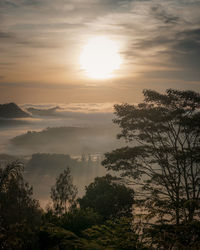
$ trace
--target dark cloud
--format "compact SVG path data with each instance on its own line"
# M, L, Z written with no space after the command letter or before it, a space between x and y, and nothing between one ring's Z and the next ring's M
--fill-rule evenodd
M177 43L175 44L174 48L181 52L192 52L194 51L200 54L200 28L196 29L188 30L186 30L182 32L178 32L176 35L176 39Z
M3 7L1 8L6 7L16 7L17 6L17 2L18 1L14 2L7 0L1 0L0 3L0 7Z
M188 53L192 51L195 51L199 53L200 49L200 28L198 29L191 29L183 31L172 31L172 35L169 31L165 36L164 32L160 32L158 31L155 35L154 37L152 34L151 38L149 35L146 39L137 39L132 45L131 49L142 50L147 50L151 48L157 47L160 45L166 46L166 48L175 50L177 52L184 53L182 52Z
M17 27L19 31L20 30L38 30L36 31L45 30L52 30L50 31L56 30L54 31L63 30L67 30L71 29L72 30L80 28L83 28L87 26L83 23L74 23L62 22L58 22L56 23L51 23L33 24L34 23L24 24L22 25Z
M0 2L0 6L3 7L18 8L22 6L36 6L41 5L41 2L43 1L35 0L1 0Z
M178 22L179 21L179 17L174 15L174 14L168 12L164 7L164 6L157 4L158 5L153 5L151 8L151 14L157 19L165 23L166 24L174 24Z
M182 69L182 75L183 75L191 80L198 81L200 80L200 72L199 68L200 62L200 29L196 29L194 30L190 30L182 32L177 34L177 38L175 43L172 45L172 49L169 53L171 57L171 61L176 65L180 66Z
M155 70L157 71L153 70L144 73L145 77L152 81L154 79L159 79L172 80L174 79L183 81L183 83L186 82L198 82L200 78L200 73L197 71L189 69L186 68L184 72L181 68L181 70Z
M178 31L174 30L165 32L158 31L154 36L149 36L145 39L138 39L134 41L128 51L124 51L124 55L129 58L134 58L136 57L142 60L144 57L144 51L156 51L150 58L149 60L153 60L155 59L160 60L162 66L171 67L171 70L167 69L163 71L154 71L143 73L148 77L154 78L154 77L162 79L162 78L167 79L171 78L192 81L199 81L200 77L199 64L200 66L200 28L195 29L190 29L182 31ZM157 64L152 62L155 66Z
M49 41L48 39L36 38L32 37L31 39L27 37L21 36L17 33L13 32L8 32L0 31L0 41L3 43L9 44L8 43L12 44L21 45L26 47L37 48L57 48L59 47L58 43Z
M18 87L31 88L39 88L56 89L77 89L90 88L82 84L60 84L56 83L52 84L39 83L23 82L9 82L3 83L5 82L0 82L0 87L4 87L6 86L8 88ZM90 87L91 89L91 86Z
M0 39L5 39L6 40L13 39L15 37L14 33L8 32L0 31Z

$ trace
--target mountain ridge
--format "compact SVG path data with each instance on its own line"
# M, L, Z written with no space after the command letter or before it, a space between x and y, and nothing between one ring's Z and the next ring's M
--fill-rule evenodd
M3 118L21 118L30 117L30 115L26 112L21 109L18 105L13 102L9 102L11 103L1 104L0 105L0 117Z

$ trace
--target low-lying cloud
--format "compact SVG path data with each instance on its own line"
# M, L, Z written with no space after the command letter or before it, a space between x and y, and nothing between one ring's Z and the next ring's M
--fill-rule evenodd
M113 147L116 141L116 129L113 125L112 120L114 118L113 111L113 103L103 103L105 104L95 103L88 104L84 103L71 103L67 104L47 104L24 104L19 106L25 111L29 110L31 108L37 111L40 110L39 114L30 113L31 117L27 118L11 119L1 119L2 121L0 128L0 135L2 135L1 146L1 152L18 155L37 153L35 152L67 153L75 155L85 153L83 152L94 153L98 151L104 152L103 151ZM17 136L21 136L29 131L35 131L34 141L27 136L24 137L22 141L16 141L16 143L10 143L10 140ZM47 127L51 128L56 130L48 134L44 132ZM70 128L74 131L73 138L68 132ZM59 135L61 130L64 135Z

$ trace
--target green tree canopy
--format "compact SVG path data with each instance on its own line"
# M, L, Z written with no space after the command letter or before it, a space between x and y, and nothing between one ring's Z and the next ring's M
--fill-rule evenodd
M137 194L144 207L148 208L148 215L155 216L178 224L182 221L191 221L199 215L200 201L200 125L200 114L199 110L200 106L200 95L192 91L182 91L170 89L163 94L157 92L152 90L143 90L144 102L137 105L121 104L123 105L115 105L115 109L116 119L113 121L118 124L122 131L117 138L124 138L129 145L106 154L103 163L107 169L111 169L115 171L120 171L121 175L129 177L134 185L137 187Z
M98 213L105 219L108 219L113 217L128 216L132 216L132 206L134 202L134 191L122 184L118 183L119 179L110 175L105 175L107 176L99 177L95 178L95 181L89 185L86 189L86 193L80 200L79 198L79 203L81 208L91 208Z

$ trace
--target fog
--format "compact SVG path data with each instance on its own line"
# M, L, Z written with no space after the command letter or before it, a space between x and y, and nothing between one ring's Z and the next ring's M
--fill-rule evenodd
M55 182L56 177L67 167L70 167L74 182L78 186L79 196L84 194L85 186L92 182L96 176L101 176L106 174L106 170L100 165L105 153L113 149L117 146L121 147L124 143L116 139L116 134L119 132L117 126L113 125L112 119L114 118L113 111L113 104L107 104L26 104L20 105L20 108L29 113L31 117L25 118L17 118L10 119L0 118L0 133L1 139L0 144L1 164L11 160L18 159L24 162L25 168L25 177L29 183L33 186L35 198L39 199L44 208L49 201L51 187Z

